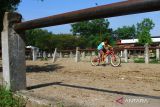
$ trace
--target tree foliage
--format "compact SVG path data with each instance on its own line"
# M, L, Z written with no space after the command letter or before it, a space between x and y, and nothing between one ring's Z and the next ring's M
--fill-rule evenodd
M20 0L0 0L0 33L2 31L3 27L3 20L4 14L6 11L10 12L8 11L13 11L17 9L18 4L20 3Z
M154 28L155 25L151 19L147 18L145 18L142 22L138 23L137 24L137 32L139 44L143 44L141 45L147 44L145 43L151 44L152 42L150 31L150 30Z
M101 33L103 34L110 30L109 27L109 21L106 19L94 19L96 20L91 20L87 21L79 22L72 24L71 25L72 29L71 30L73 34L78 34L82 36L85 36L87 39L90 35L91 36L99 35Z
M3 23L4 13L7 12L13 11L17 9L17 6L20 2L20 0L0 0L0 32L1 32L2 32L3 28ZM1 38L0 39L0 48L1 46ZM1 33L0 34L0 38L1 37Z
M117 35L118 40L119 39L127 39L136 38L136 29L135 25L131 25L133 26L124 26L120 28L119 28L113 32Z
M53 33L46 31L48 30L36 29L32 29L34 30L30 30L26 32L26 45L30 45L38 47L43 50L50 51L50 52L54 50L55 48L62 49L75 49L75 47L85 48L86 40L85 38L81 37L74 36L70 34L51 34Z
M85 46L95 48L96 46L106 38L109 38L111 34L112 30L112 29L109 28L109 24L110 24L108 20L103 18L101 19L90 20L88 21L79 22L72 24L71 23L71 28L72 26L71 30L74 36L75 35L80 35L82 37L86 38L88 42L89 43Z

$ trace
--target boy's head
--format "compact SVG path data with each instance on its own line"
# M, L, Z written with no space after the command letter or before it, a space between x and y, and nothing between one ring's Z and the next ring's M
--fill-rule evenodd
M109 44L109 40L107 39L104 41L105 45Z

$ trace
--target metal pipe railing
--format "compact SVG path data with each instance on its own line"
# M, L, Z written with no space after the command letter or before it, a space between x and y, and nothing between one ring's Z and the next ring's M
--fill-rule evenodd
M129 0L127 1L110 4L99 6L91 8L84 9L61 14L51 16L37 19L28 21L15 24L15 25L14 29L18 31L19 30L29 30L29 29L45 27L58 25L70 23L81 21L94 19L99 18L104 18L117 16L133 14L147 12L160 10L160 0Z

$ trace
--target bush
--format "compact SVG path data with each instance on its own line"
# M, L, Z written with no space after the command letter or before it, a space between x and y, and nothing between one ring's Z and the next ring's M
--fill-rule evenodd
M134 61L134 63L145 63L145 62L144 58L135 58ZM152 58L151 57L149 63L156 64L160 63L158 60L157 61L155 57L154 59Z
M160 63L158 60L154 59L153 58L150 62L150 63L155 64L156 64Z
M144 63L144 61L145 63L144 58L135 58L134 61L134 63Z
M48 59L46 56L45 58L41 58L41 61L47 61Z
M7 90L5 90L5 88L1 86L0 87L0 107L25 107L25 105L23 101L22 100L22 99L15 97L14 97L12 92Z

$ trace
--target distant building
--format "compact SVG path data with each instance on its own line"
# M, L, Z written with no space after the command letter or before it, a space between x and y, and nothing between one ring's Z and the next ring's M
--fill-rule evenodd
M139 46L138 41L138 39L123 39L118 41L117 40L117 45L121 47L129 47L127 48L131 47L134 47ZM152 42L154 42L150 45L153 46L159 46L160 44L160 36L154 36L156 37L152 37Z
M143 46L138 44L138 39L121 39L123 40L118 40L117 43L118 47L127 48L128 48L128 54L131 55L144 55L144 49L140 48L135 48L138 47L143 47ZM152 40L153 44L152 42L151 47L155 47L160 46L160 36L155 36L157 37L152 37ZM149 51L152 52L152 50ZM120 53L123 54L123 52Z
M27 60L28 59L34 58L32 57L35 56L36 56L36 58L39 51L39 48L34 46L26 46L25 52Z

